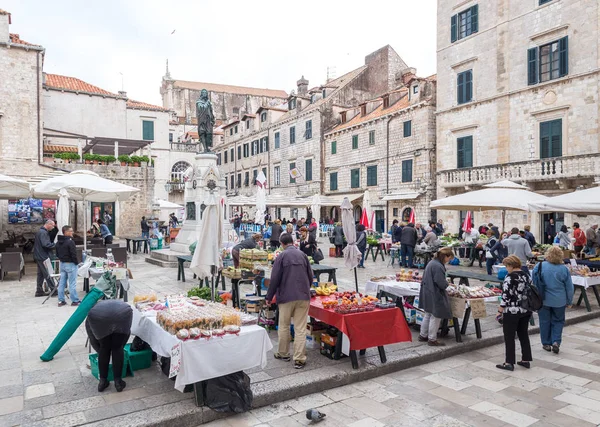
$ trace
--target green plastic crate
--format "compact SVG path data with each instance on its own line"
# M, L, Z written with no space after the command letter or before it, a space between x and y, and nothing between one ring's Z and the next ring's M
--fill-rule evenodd
M89 359L91 368L92 375L97 379L99 379L98 356L97 352L89 355ZM129 356L127 352L125 354L122 374L122 378L129 376L134 376L132 368L131 368ZM108 381L112 381L114 380L112 364L109 364L108 377Z
M130 344L125 344L125 351L129 358L130 366L133 371L150 368L152 364L152 349L147 349L136 352L130 351Z

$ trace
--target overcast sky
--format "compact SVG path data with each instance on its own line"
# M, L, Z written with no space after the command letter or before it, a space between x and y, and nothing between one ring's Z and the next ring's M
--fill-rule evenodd
M159 90L167 57L172 78L177 79L285 90L290 92L302 74L308 79L311 87L325 82L328 68L335 78L363 64L365 55L389 43L408 65L416 68L420 76L435 74L436 0L407 1L373 0L366 1L306 0L294 2L278 0L238 1L190 0L186 1L130 0L79 1L57 0L4 0L0 6L12 14L11 32L18 33L26 41L44 46L46 50L44 71L78 78L112 92L120 91L122 83L130 98L161 105Z

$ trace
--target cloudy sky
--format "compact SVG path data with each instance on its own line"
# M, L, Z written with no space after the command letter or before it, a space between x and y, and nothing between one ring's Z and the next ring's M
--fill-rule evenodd
M11 32L18 33L26 41L46 47L45 72L76 77L115 93L123 85L130 98L157 104L161 103L159 90L167 57L172 77L178 79L277 89L290 91L302 73L314 86L324 82L329 68L335 78L363 64L365 55L387 44L391 45L408 65L416 67L419 75L426 76L435 73L436 1L380 0L359 1L351 0L255 1L173 0L168 2L155 0L99 1L37 0L4 0L0 7L12 13Z

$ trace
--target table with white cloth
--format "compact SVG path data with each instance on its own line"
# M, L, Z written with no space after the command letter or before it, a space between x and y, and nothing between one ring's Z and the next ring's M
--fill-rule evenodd
M576 305L580 306L582 301L584 301L587 311L591 313L591 306L587 294L587 289L590 288L592 289L594 293L599 306L600 306L600 294L597 288L598 285L600 285L600 276L587 277L585 276L572 275L571 277L574 286L580 290L580 295Z
M175 381L175 389L182 391L187 384L193 384L256 367L264 368L267 364L267 353L272 350L273 346L265 329L256 325L242 326L239 335L226 335L222 337L213 337L208 340L204 339L181 341L156 323L156 313L147 312L143 313L134 308L131 332L149 344L154 352L163 357L171 357L172 347L181 342L181 365Z
M367 281L365 287L365 292L372 292L376 293L385 292L399 297L418 296L420 291L421 284L418 282L400 282L392 280L386 281Z

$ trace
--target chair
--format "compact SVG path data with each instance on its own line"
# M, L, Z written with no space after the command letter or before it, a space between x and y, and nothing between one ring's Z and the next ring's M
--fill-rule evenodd
M77 260L80 262L83 262L83 248L80 248L76 247Z
M0 280L4 281L3 280L5 276L8 272L19 272L19 282L24 272L24 265L21 269L21 254L14 252L7 252L2 254L1 262L0 267Z
M102 245L104 242L105 241L101 238L92 238L90 242L93 245Z
M5 252L11 252L22 253L23 250L22 247L18 247L10 246L8 248L7 246Z
M127 249L125 248L118 247L112 249L112 252L115 262L125 264L126 267L127 265Z
M106 249L104 248L93 248L91 251L91 253L92 257L96 257L105 258L106 256Z
M104 247L109 248L119 248L120 246L120 244L116 243L112 243L114 244L108 244Z

